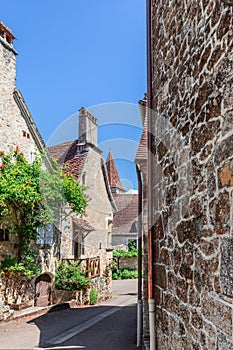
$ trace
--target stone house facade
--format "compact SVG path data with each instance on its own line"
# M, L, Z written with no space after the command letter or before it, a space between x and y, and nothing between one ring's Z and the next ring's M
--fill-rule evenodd
M79 258L100 257L101 265L101 270L104 271L112 254L112 236L111 231L113 212L117 209L111 193L106 166L104 161L101 155L102 151L97 147L97 120L86 108L82 107L79 114L79 136L77 140L49 147L50 154L64 167L66 172L74 175L80 184L86 187L86 193L88 197L88 205L85 217L78 217L71 214L69 221L64 224L62 229L61 248L61 258Z
M151 191L153 219L153 290L156 304L155 317L156 349L229 350L233 349L233 280L232 276L233 256L233 222L232 218L233 208L232 196L233 176L233 101L232 97L233 81L233 10L229 1L212 0L208 1L172 1L152 0L151 16L152 20L152 86L150 120L152 124L152 166L149 175L152 184Z
M0 22L0 151L8 152L14 150L18 147L23 153L25 157L29 162L33 161L35 153L44 152L46 148L43 140L29 111L22 95L20 91L16 89L16 59L17 53L12 45L15 38L10 29ZM2 220L0 222L0 261L9 256L15 256L17 252L14 248L18 236L10 236L6 230L6 221ZM54 261L58 254L58 241L56 238L49 247L40 249L38 245L38 250L41 257L43 268L54 270ZM45 158L45 166L51 167L50 161L48 157ZM12 220L13 216L7 219Z

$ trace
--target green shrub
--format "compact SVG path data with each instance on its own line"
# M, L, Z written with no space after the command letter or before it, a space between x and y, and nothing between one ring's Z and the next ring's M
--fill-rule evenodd
M89 301L90 299L90 305L95 305L98 299L98 293L96 289L94 288L92 288L90 292Z
M0 271L5 272L11 272L13 276L14 272L21 272L22 275L28 278L31 278L37 274L38 274L42 271L41 270L36 264L31 257L26 257L24 258L24 262L17 263L16 258L13 258L9 257L1 261Z
M127 279L137 279L138 277L138 270L122 269L120 269L115 272L113 272L112 277L112 279L116 280Z
M138 255L138 249L134 249L130 251L123 250L119 250L113 251L113 256L114 258L127 257L137 257ZM142 251L142 256L144 256L144 251Z
M57 289L64 290L80 290L85 289L89 286L91 281L90 279L86 277L86 273L85 272L81 267L79 262L74 262L73 264L69 264L66 262L62 262L58 267L55 277L55 286Z

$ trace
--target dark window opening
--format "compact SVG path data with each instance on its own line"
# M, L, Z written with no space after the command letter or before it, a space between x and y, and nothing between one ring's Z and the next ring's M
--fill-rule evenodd
M0 241L9 241L9 230L5 229L4 231L4 229L0 229Z
M127 243L128 247L128 251L132 251L136 249L137 249L137 240L135 239L128 239L128 245Z

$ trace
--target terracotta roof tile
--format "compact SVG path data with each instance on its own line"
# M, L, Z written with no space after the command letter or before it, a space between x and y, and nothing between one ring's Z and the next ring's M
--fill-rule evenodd
M110 151L107 158L106 165L107 170L108 174L109 182L111 188L117 188L123 191L125 191L125 189L122 185L120 179L116 166L113 156L112 151Z
M60 165L63 165L67 160L72 159L75 154L77 149L77 145L76 141L70 141L64 143L52 146L48 148L49 152L53 158L54 157L57 160Z
M138 209L138 194L116 194L115 193L114 198L118 211L114 214L112 232L113 235L132 234L136 235L137 231Z
M140 141L137 151L136 155L135 160L136 163L141 161L145 161L147 158L147 116L146 116L144 121L144 125Z
M78 154L73 158L69 160L66 161L64 165L64 170L67 174L71 174L75 176L78 180L84 168L85 161L87 157L88 152L84 152L86 153Z
M57 160L59 164L64 166L65 172L68 173L73 174L78 180L82 172L84 165L88 152L88 151L83 152L81 153L77 153L77 141L71 141L65 143L49 147L48 149L51 155Z
M77 229L77 231L81 230L82 231L88 232L95 231L95 228L86 220L82 218L77 218L73 219L73 221L75 225L75 232Z

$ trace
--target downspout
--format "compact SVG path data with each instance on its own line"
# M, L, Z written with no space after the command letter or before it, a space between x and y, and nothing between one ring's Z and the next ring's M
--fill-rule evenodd
M152 107L152 46L151 42L152 34L152 13L151 9L152 5L152 0L147 0L147 96L148 130L147 138L148 142L148 295L149 317L150 348L150 350L156 350L155 333L155 303L153 286L154 284L153 257L153 211L152 188L153 190L152 181L153 178L152 173L153 166L152 151L152 137L153 133L152 126L152 117L151 113Z
M142 343L142 318L143 320L142 314L143 316L142 309L142 182L141 173L138 165L136 163L136 170L138 182L138 291L137 312L137 347L141 347Z

